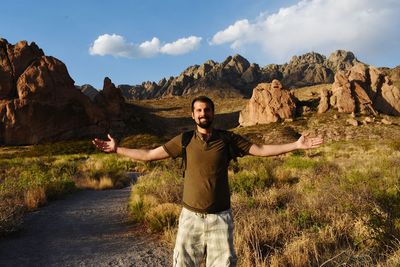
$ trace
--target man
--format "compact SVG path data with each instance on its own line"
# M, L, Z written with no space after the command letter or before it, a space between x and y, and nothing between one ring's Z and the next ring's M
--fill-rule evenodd
M207 97L201 96L192 100L192 117L196 124L196 128L185 150L186 165L183 195L183 208L179 220L179 225L174 252L173 266L198 266L206 254L206 266L236 266L236 256L233 245L233 218L230 208L230 194L228 182L228 171L229 158L247 155L262 156L273 156L299 149L308 149L320 146L323 142L322 138L309 138L302 135L296 142L279 145L261 145L253 144L239 135L230 133L229 143L225 142L227 132L213 129L212 124L214 117L214 103ZM142 149L131 149L118 147L112 136L108 135L109 141L95 139L93 143L104 152L113 152L127 156L133 159L146 161L180 157L184 152L182 148L182 133L172 139L162 146L150 150ZM234 147L235 155L229 155L231 150L229 146Z

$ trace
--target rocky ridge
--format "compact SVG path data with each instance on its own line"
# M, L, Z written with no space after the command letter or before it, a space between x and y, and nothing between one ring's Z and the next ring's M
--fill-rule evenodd
M254 88L260 83L266 82L270 82L274 79L280 80L285 88L293 88L324 83L333 83L335 73L339 70L346 70L352 67L355 63L359 62L352 52L337 50L327 58L324 56L314 52L308 53L301 56L294 56L289 63L281 65L271 64L261 68L258 64L252 63L240 55L230 56L220 63L210 60L207 61L201 65L190 66L177 77L164 78L157 83L148 81L141 84L132 86L128 85L122 85L118 86L126 99L147 99L195 94L211 90L221 92L227 94L231 92L239 93L243 96L250 97Z

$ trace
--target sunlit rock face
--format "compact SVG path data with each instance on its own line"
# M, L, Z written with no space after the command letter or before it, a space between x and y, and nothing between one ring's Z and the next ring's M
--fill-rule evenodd
M294 117L296 109L295 99L289 91L282 88L282 84L277 80L273 80L272 83L261 83L254 88L252 96L245 108L245 109L240 112L239 124L243 126L249 126L259 124L267 124L272 122L276 122L281 119L289 119Z
M28 44L25 40L13 45L9 44L6 39L0 39L0 144L10 145L27 144L33 144L51 141L74 139L108 132L111 124L110 117L114 116L112 112L121 113L113 96L104 95L114 100L106 102L106 104L112 103L110 108L105 110L97 104L90 101L88 97L75 88L73 79L69 75L66 66L59 60L50 56L45 56L42 50L34 43Z

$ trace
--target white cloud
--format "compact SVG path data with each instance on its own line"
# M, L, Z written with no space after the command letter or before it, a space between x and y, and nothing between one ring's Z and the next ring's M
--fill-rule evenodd
M154 37L153 38L151 41L146 41L142 43L138 46L138 50L142 56L147 57L149 57L154 56L159 53L160 49L160 42L158 38Z
M153 37L151 41L145 41L140 44L128 43L123 36L115 34L104 34L99 36L89 48L89 53L92 55L97 55L104 56L109 55L117 57L135 58L150 57L156 56L158 54L179 55L189 53L198 47L202 38L194 36L191 36L187 38L181 38L174 42L161 45L160 39Z
M286 8L282 8L274 14L263 13L252 22L246 20L240 20L214 35L210 43L214 45L229 44L233 49L238 50L254 45L261 47L263 54L278 60L285 60L292 55L305 52L316 51L328 54L337 49L346 49L362 53L374 53L377 49L390 46L393 50L395 45L399 43L396 39L400 33L400 1L394 0L383 0L379 1L371 0L304 0L294 5Z
M162 46L160 50L163 53L171 55L178 55L187 53L196 49L197 49L200 44L202 38L194 36L191 36L187 38L182 38L172 43L168 43Z
M234 43L240 40L245 38L251 30L251 26L252 27L247 19L237 21L232 25L231 25L226 29L222 31L216 33L213 37L210 43L213 45L216 45L226 43Z
M124 37L115 34L109 35L110 34L105 34L99 36L94 42L92 46L89 49L89 53L92 55L101 55L99 56L112 55L118 57L130 57L132 52L135 48L134 45L125 41Z

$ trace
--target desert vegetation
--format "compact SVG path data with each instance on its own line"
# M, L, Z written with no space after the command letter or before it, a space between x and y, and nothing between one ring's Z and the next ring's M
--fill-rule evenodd
M395 266L400 264L399 252L400 244L400 193L399 189L400 169L400 143L396 137L399 133L399 118L377 116L373 123L361 123L366 117L356 113L356 119L361 122L359 126L351 126L345 122L351 115L330 111L324 114L306 113L289 122L283 122L247 127L239 127L232 130L257 143L282 143L296 140L301 132L324 136L327 144L315 150L294 152L289 154L271 158L247 157L240 158L237 166L230 166L229 175L232 198L232 208L235 219L235 242L240 266ZM148 164L148 172L139 178L138 183L133 187L129 204L130 214L133 220L147 225L149 231L162 233L165 242L173 247L177 228L183 181L179 160L167 160ZM301 101L313 98L323 85L305 88L295 93ZM222 105L223 111L216 106L219 113L229 112L229 107ZM393 122L390 126L380 122L384 117ZM242 105L238 99L235 106ZM146 105L152 104L149 100Z
M346 141L332 142L314 151L296 152L283 156L271 158L246 157L239 159L239 168L238 172L229 171L232 196L232 207L236 223L235 234L235 244L241 266L335 266L340 265L363 266L393 266L399 264L400 208L399 176L400 172L399 142L383 140L379 142L367 140ZM140 178L138 184L133 187L130 202L131 215L135 221L147 223L150 231L158 231L164 234L166 242L173 245L179 212L179 205L182 187L181 174L175 160L156 164L152 171Z
M23 215L28 211L34 210L52 200L60 198L67 194L80 189L91 189L100 190L112 188L120 188L131 184L127 174L129 170L135 171L135 163L127 159L112 155L95 153L93 147L89 141L79 141L40 145L25 147L8 147L0 148L0 236L18 230L23 221Z

